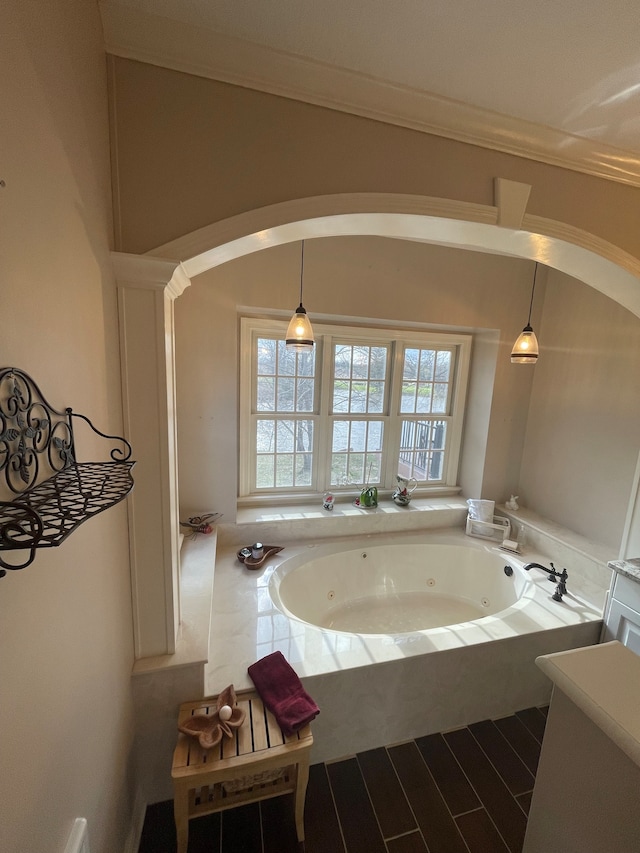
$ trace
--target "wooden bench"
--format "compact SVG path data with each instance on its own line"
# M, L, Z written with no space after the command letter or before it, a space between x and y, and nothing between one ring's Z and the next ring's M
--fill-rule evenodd
M313 741L309 724L294 735L285 736L271 713L254 690L237 694L238 705L246 711L245 721L229 738L224 736L221 743L211 749L203 749L195 737L179 733L172 764L172 775L174 790L174 813L177 836L177 853L187 853L189 819L252 802L293 792L295 796L295 822L298 841L304 841L303 813L309 770L310 751ZM217 696L181 704L179 714L179 724L191 715L213 713L216 709Z

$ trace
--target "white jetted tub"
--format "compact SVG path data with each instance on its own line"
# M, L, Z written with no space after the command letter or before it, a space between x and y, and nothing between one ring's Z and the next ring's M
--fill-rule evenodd
M520 557L501 550L493 543L470 537L460 530L444 529L411 534L347 537L330 540L291 542L259 570L249 570L237 561L238 541L230 541L216 556L210 653L206 689L210 694L233 682L237 690L252 686L246 670L251 663L277 650L283 652L322 711L314 723L313 761L323 761L485 719L492 719L550 701L551 684L535 664L536 656L595 643L600 633L601 613L576 594L575 576L569 563L568 593L561 602L552 601L554 587L540 571L524 572L523 565L531 560L549 564L546 556L531 551Z
M321 628L350 633L395 635L469 622L498 614L533 595L534 585L530 576L522 567L522 562L507 553L455 545L422 543L381 545L336 552L308 559L303 556L284 561L271 575L268 592L277 608L287 616Z

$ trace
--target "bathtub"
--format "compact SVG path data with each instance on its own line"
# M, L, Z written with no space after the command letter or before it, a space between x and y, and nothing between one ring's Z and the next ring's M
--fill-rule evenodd
M519 602L523 604L535 594L535 585L519 560L506 552L458 545L418 543L414 544L398 543L331 552L308 559L299 556L285 561L271 574L268 591L276 607L287 616L321 628L348 633L394 635L410 633L473 621L500 614Z
M313 725L313 761L328 761L358 752L487 719L494 719L550 701L551 684L535 664L536 656L598 643L602 612L575 594L569 568L569 593L560 604L551 599L554 587L542 572L523 570L526 561L549 562L548 557L531 551L520 557L500 550L495 544L469 537L457 528L410 534L351 537L315 542L290 542L258 571L249 570L237 561L238 541L225 542L216 557L209 663L206 672L206 693L215 694L232 682L238 691L253 686L246 670L251 663L277 650L282 652L322 710ZM514 571L509 577L504 572L505 565Z

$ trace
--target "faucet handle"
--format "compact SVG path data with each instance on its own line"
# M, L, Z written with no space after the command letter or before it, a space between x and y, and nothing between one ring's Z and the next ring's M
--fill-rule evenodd
M566 568L563 568L561 571L555 568L554 563L550 561L550 565L552 569L556 576L566 582L568 575Z

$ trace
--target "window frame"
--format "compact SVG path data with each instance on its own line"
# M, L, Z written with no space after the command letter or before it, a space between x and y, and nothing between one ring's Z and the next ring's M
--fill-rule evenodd
M257 412L255 406L257 382L256 359L258 337L285 339L287 320L240 317L239 406L238 438L239 442L238 503L270 503L301 502L330 490L336 494L357 492L358 485L330 486L333 420L383 420L385 424L380 490L384 492L395 486L403 420L437 419L448 421L448 444L443 463L443 478L432 485L421 483L413 496L426 496L456 489L463 430L473 335L456 332L389 326L356 326L314 322L316 357L314 411L299 416L314 422L312 486L259 489L255 488L256 434L255 422L267 412ZM381 413L331 413L333 373L333 345L337 342L353 345L384 346L390 348L386 376L386 402ZM454 359L450 407L447 413L402 413L400 409L404 349L410 348L427 349L452 349ZM297 413L273 413L274 418L298 417Z

